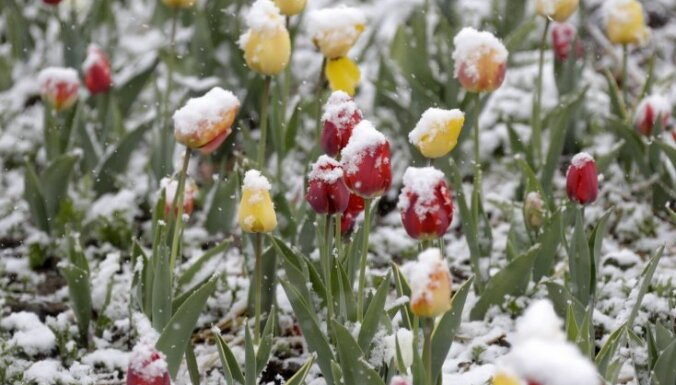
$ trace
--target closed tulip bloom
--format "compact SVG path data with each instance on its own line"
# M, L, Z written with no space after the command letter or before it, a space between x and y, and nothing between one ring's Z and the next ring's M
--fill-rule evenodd
M324 214L329 214L342 213L347 209L350 193L344 181L342 166L335 160L323 154L314 165L309 176L309 184L306 199L310 205L317 213Z
M334 8L329 8L313 11L309 13L308 30L310 35L314 43L320 50L325 57L329 59L336 59L347 56L348 51L351 49L365 28L366 19L362 11L355 8L343 6L339 6Z
M341 220L341 235L345 236L353 230L356 220L360 213L364 211L365 207L365 203L364 199L360 196L354 193L350 193L348 203L346 210L342 213Z
M106 55L97 45L91 44L88 48L88 53L82 67L85 77L85 85L91 94L95 94L107 92L111 87L112 83L110 63Z
M273 231L277 226L277 221L273 203L271 199L269 191L271 186L267 179L257 170L250 170L246 172L242 188L242 196L239 208L239 224L243 231L251 233L264 233Z
M252 6L247 16L246 21L249 29L240 37L239 44L244 51L245 60L249 68L264 75L271 76L277 75L286 68L290 60L291 48L290 37L285 25L285 20L277 6L270 0L257 0Z
M346 147L341 152L341 159L347 185L351 191L365 198L371 198L382 195L390 186L392 178L391 171L389 142L383 134L376 130L368 120L362 120L354 129Z
M459 136L464 122L464 113L457 109L449 110L445 110L437 108L428 108L424 113L414 129L408 134L409 142L418 148L424 157L431 158L438 158L446 155L455 148Z
M509 371L505 370L501 370L495 374L492 379L491 384L494 385L531 385L524 382L514 374Z
M153 345L143 342L139 342L134 348L129 358L129 364L127 374L127 385L171 385L170 377L168 371L165 355L155 349Z
M470 27L465 27L454 38L454 47L453 58L455 63L454 70L454 75L468 92L491 92L500 87L505 77L508 54L507 48L490 32L478 31Z
M642 5L637 0L605 0L603 7L603 11L608 37L610 41L616 44L641 44L646 40L649 34L649 30L645 24Z
M530 191L526 196L524 204L524 213L526 222L531 228L536 229L540 229L544 222L544 202L541 197L539 193L535 191Z
M160 182L160 188L165 190L165 215L168 216L175 203L176 196L178 188L178 181L172 178L163 178ZM183 213L190 215L194 208L194 204L196 189L194 182L186 180L184 188L183 207Z
M598 179L596 165L592 156L585 152L581 152L574 156L567 171L566 177L567 181L566 186L569 199L584 205L591 203L596 200L598 193Z
M320 140L321 147L325 154L334 157L346 146L351 136L354 126L362 120L362 114L353 99L346 93L342 91L337 91L332 93L324 107L324 113L322 117L322 125L323 127Z
M196 0L162 0L165 5L172 8L187 8L191 7L195 4Z
M553 49L555 54L555 58L560 61L564 61L567 60L570 53L572 45L575 44L575 57L580 59L584 54L584 49L580 40L576 39L577 31L573 25L565 23L554 23L552 26L552 31L551 33Z
M395 376L391 378L390 385L411 385L412 383L410 380L404 377L399 376Z
M282 14L288 16L292 16L301 13L304 9L306 4L306 0L274 0L277 6Z
M180 109L173 114L174 130L174 135L177 141L190 148L197 149L203 153L208 154L216 150L223 142L231 132L231 128L240 107L240 102L234 94L219 87L215 87L203 96L191 99Z
M412 266L408 272L407 276L411 289L411 311L419 317L434 318L448 311L451 307L451 277L447 263L442 257L440 250L437 248L430 248L419 254L417 263Z
M406 231L411 238L424 240L440 238L446 232L452 221L453 215L453 205L450 192L447 186L442 172L433 167L415 168L410 166L405 172L403 178L404 186L399 197L398 207L401 213L402 222Z
M63 0L43 0L43 2L46 4L53 5L57 5Z
M634 124L637 130L644 135L648 136L651 135L656 124L660 121L661 130L666 130L668 125L671 114L671 104L666 98L660 95L652 95L643 99L639 105L638 105L634 119Z
M80 82L77 72L71 68L50 67L41 71L38 77L38 81L42 98L56 110L61 111L72 107L78 99L78 94Z
M567 20L577 9L579 5L579 0L536 0L536 12L542 16L560 22Z

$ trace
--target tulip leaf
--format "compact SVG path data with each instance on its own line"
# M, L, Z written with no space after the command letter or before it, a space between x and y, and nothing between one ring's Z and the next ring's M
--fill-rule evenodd
M119 104L119 109L122 116L127 116L131 107L135 102L138 97L150 78L154 73L155 69L159 62L156 58L150 65L143 69L137 74L130 78L125 82L118 85L115 91L117 100Z
M570 274L570 285L572 294L585 306L589 303L595 291L595 268L590 249L584 229L584 221L581 208L575 207L575 226L571 244L568 253L568 258Z
M30 210L32 219L35 225L41 230L46 233L50 233L50 223L43 190L43 189L32 162L26 159L26 168L24 178L24 198L28 203Z
M255 349L252 337L249 328L245 326L245 380L245 385L256 385L257 383L256 367L257 365L255 353Z
M606 341L596 356L595 363L600 374L610 383L616 383L616 379L610 377L613 373L611 365L611 360L614 356L618 348L623 344L626 328L626 324L623 324L612 333Z
M376 333L380 320L383 315L383 311L387 297L389 286L389 274L381 283L374 296L371 300L362 322L358 337L358 344L362 351L368 351L371 342Z
M352 322L356 322L357 318L356 302L352 290L352 286L347 275L347 274L340 263L334 263L334 275L339 279L336 279L339 289L338 293L340 314L344 315L346 319Z
M410 298L411 294L411 290L409 285L404 276L399 268L396 264L392 263L391 265L394 273L395 286L398 298L405 297ZM413 315L408 306L406 306L401 308L403 324L407 329L412 330L413 328Z
M282 240L276 237L270 237L273 245L277 250L280 255L284 258L282 259L286 274L286 279L298 290L301 297L306 303L312 303L307 284L309 277L308 269L303 257L295 252Z
M611 104L611 112L623 121L627 120L628 114L625 106L625 102L621 92L618 87L615 79L611 72L607 69L605 69L604 73L608 86L609 93Z
M235 198L238 185L238 178L235 172L227 179L220 178L214 186L213 186L206 199L205 207L206 217L204 225L209 233L214 234L220 232L227 233L231 230L237 210L237 201Z
M566 317L570 305L576 320L581 322L585 312L584 306L574 297L567 288L557 283L549 281L551 282L544 282L547 289L549 299L551 300L557 314L561 317Z
M543 232L540 236L538 240L540 247L533 269L533 274L532 278L533 282L537 282L544 277L552 270L559 245L561 243L562 227L562 216L560 211L556 211L552 216L547 223Z
M185 357L186 359L186 364L189 374L192 385L200 385L200 376L199 369L196 358L195 354L194 349L191 342L189 342L186 347Z
M636 301L627 320L627 329L631 330L633 327L634 321L637 315L644 297L648 290L654 274L664 251L664 246L661 246L655 253L646 266L642 273L643 279L636 297Z
M313 365L316 359L316 354L312 354L308 359L294 375L286 381L284 385L302 385L304 382L306 377Z
M666 156L668 157L672 164L676 167L676 148L675 148L661 140L655 138L655 142Z
M67 194L68 183L75 164L79 160L79 156L74 154L65 154L56 158L43 172L40 179L43 189L47 212L50 218L54 218L58 211L60 203L63 201Z
M172 316L172 301L173 301L171 276L169 256L170 249L163 241L159 248L159 254L155 268L155 274L153 278L152 299L152 324L155 329L159 331L165 328Z
M238 363L234 355L218 331L214 331L213 333L216 339L216 343L224 374L225 380L227 385L244 384L245 380Z
M676 365L673 364L676 362L676 338L668 346L659 356L652 371L651 381L651 385L668 385L673 384L674 380L676 377Z
M262 334L262 338L258 346L255 359L256 365L256 377L260 375L266 367L268 363L272 349L274 333L274 330L276 326L276 311L274 306L273 306L267 318L265 326Z
M349 330L339 323L332 319L332 325L336 335L336 348L340 361L345 384L378 385L385 385L379 374L372 368L363 361L363 353Z
M180 288L191 282L198 272L199 273L205 265L214 258L219 256L226 251L232 242L232 238L228 238L207 251L201 256L189 267L182 274L177 280L177 287Z

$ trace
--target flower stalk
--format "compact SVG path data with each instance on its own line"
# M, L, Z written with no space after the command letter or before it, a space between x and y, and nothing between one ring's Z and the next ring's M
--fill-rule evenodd
M359 321L363 321L364 297L364 291L366 279L366 265L368 252L370 224L371 220L372 202L372 198L364 198L364 228L362 242L362 246L360 258L360 271L358 289L357 315Z
M254 344L258 346L260 339L261 309L261 294L263 283L263 261L262 256L263 242L262 233L255 233L254 238L255 266L254 268L255 282L254 298L255 303L254 340Z
M544 63L544 56L547 40L547 36L551 22L549 18L545 18L545 25L541 40L538 67L538 74L535 93L534 92L532 111L532 129L535 164L539 166L542 161L542 137L541 116L542 94L543 73Z
M265 169L265 162L266 158L265 154L266 148L267 134L268 122L269 100L271 77L266 75L264 78L264 84L261 105L260 137L259 141L258 156L258 164L261 169Z
M189 164L191 148L187 146L183 158L183 162L181 172L180 170L178 185L173 207L171 212L176 214L173 231L173 237L170 258L170 272L173 272L180 245L180 240L182 232L182 220L184 208L184 195L187 170Z

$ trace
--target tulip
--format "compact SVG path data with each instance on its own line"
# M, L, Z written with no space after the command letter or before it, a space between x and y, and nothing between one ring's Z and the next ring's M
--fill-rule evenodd
M390 385L410 385L412 384L411 381L404 377L399 376L395 376L391 378Z
M582 44L579 39L576 39L577 32L574 26L566 23L554 23L552 26L552 31L551 35L552 39L554 53L557 60L566 61L571 50L571 46L575 41L575 54L576 58L582 57L584 54L584 49Z
M484 31L480 32L470 27L465 27L454 38L454 48L453 57L455 64L454 75L468 92L491 92L500 87L505 77L508 52L502 43L493 34Z
M426 240L439 238L446 232L452 221L453 215L453 205L449 190L444 179L444 174L433 167L418 168L410 167L405 171L403 178L404 187L399 197L398 207L401 213L402 222L406 231L411 238Z
M140 341L134 348L130 356L127 374L127 385L171 385L170 377L167 367L166 358L164 354L156 350L152 345Z
M345 175L346 183L350 190L364 198L371 198L382 195L390 186L392 178L391 171L389 143L383 134L376 130L368 120L362 120L354 129L346 147L342 149L341 154L342 164Z
M83 71L85 75L85 84L91 94L95 94L107 92L110 88L112 84L110 64L105 54L98 46L91 44L88 48L88 54L82 66Z
M542 16L560 22L567 20L577 9L579 4L579 0L536 0L536 12Z
M219 87L215 87L202 96L188 100L185 106L175 112L173 116L174 126L174 135L177 141L190 148L199 149L203 154L208 154L216 150L230 134L232 125L240 107L240 102L234 94Z
M309 15L308 29L314 43L320 50L327 59L336 59L345 57L356 41L364 30L366 21L363 13L359 10L355 8L343 6L312 11Z
M341 235L345 236L352 231L357 218L361 212L363 212L365 207L365 203L364 199L360 196L356 194L350 193L347 208L343 213L341 217Z
M526 195L526 199L524 205L524 212L526 223L533 229L539 229L542 227L544 220L544 203L539 193L535 191L531 191Z
M57 5L63 0L43 0L43 2L46 4L53 5Z
M603 6L603 10L608 37L610 41L616 44L641 44L648 38L649 31L645 24L642 5L637 0L606 0Z
M162 0L165 5L172 8L187 8L191 7L195 4L196 0Z
M325 75L328 80L331 90L336 91L343 91L351 96L355 95L356 86L358 85L361 75L359 68L355 62L345 56L337 59L331 59L326 63L325 70Z
M415 145L426 158L438 158L444 156L454 149L464 122L464 113L457 109L450 110L446 110L435 108L430 108L424 112L421 118L414 129L410 132L408 137L411 144Z
M661 130L665 130L668 125L671 113L671 105L668 99L660 95L651 95L651 96L644 98L638 106L634 118L634 124L637 130L644 135L649 136L653 133L653 129L659 120Z
M239 44L244 51L245 60L249 68L264 75L271 76L277 75L285 69L289 63L291 51L291 44L290 37L285 25L285 20L277 6L270 0L256 0L248 14L247 19L248 31L240 37Z
M337 161L323 154L314 165L309 176L309 184L306 199L310 205L317 213L324 214L332 214L344 212L347 208L350 194L344 181L342 167Z
M288 16L292 16L301 13L304 9L306 5L306 0L274 0L277 6L282 14Z
M324 108L324 113L322 117L322 123L323 129L321 134L320 143L321 147L325 154L334 157L346 146L351 136L354 126L360 122L363 118L361 112L351 97L346 93L342 91L336 91L331 94Z
M267 179L257 170L250 170L246 172L242 188L242 196L239 208L239 224L243 231L251 233L263 233L273 231L277 226L277 221L273 203L269 193L271 186Z
M178 189L178 182L172 178L163 178L160 182L160 188L165 190L165 216L168 216L175 203L176 194ZM183 213L190 215L194 208L194 201L196 190L195 184L186 182L184 189L183 206ZM174 212L176 216L178 211Z
M50 67L41 71L38 77L38 82L40 86L40 91L43 99L49 103L55 110L60 111L67 109L73 106L77 100L79 87L80 84L77 72L71 68L64 68Z
M441 252L438 248L430 248L419 254L417 263L411 269L408 273L408 279L411 286L411 311L420 317L430 318L434 318L448 311L451 307L451 277L447 263L442 257Z
M501 371L493 376L492 381L492 385L525 385L525 383L523 382L515 375L506 371ZM527 384L530 385L532 384Z
M592 156L587 153L583 152L573 156L572 162L567 171L566 177L567 181L566 186L569 199L584 205L591 203L596 200L598 193L598 181L596 165Z

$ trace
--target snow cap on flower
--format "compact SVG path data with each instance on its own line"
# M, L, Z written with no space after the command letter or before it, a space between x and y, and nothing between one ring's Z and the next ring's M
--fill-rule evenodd
M50 104L55 110L60 111L67 109L73 106L77 100L79 87L80 83L77 71L71 68L49 67L42 70L38 76L38 81L42 98Z
M418 261L407 272L407 278L411 287L411 311L415 314L421 317L425 317L434 318L448 311L451 307L451 277L447 263L443 258L441 252L438 248L429 248L418 255Z
M165 355L161 352L155 349L153 345L145 341L140 341L134 348L129 358L129 364L127 374L127 385L170 385L170 379Z
M552 303L548 300L537 300L531 304L517 321L516 326L516 335L518 343L531 339L538 339L555 342L562 342L566 340L566 337L562 330L563 325L562 321L555 312Z
M407 233L414 239L435 239L441 237L446 232L452 221L453 213L453 206L450 194L442 172L434 167L426 167L422 168L408 167L403 176L403 182L404 186L399 197L398 206L401 213L402 222Z
M634 125L638 131L647 136L652 135L654 126L660 121L662 131L667 128L671 114L671 103L663 95L654 94L643 99L637 108L634 118Z
M215 150L227 137L231 131L231 127L240 107L240 102L234 94L219 87L215 87L202 96L190 99L184 106L175 112L173 116L174 128L174 134L177 141L191 148L196 148L205 153L209 153Z
M603 5L603 15L609 40L616 44L641 44L649 37L649 30L645 24L643 9L641 3L635 0L606 0Z
M567 20L577 9L579 5L579 0L536 0L536 10L539 15L560 22Z
M308 20L307 29L315 44L328 59L336 59L341 57L345 57L365 28L366 19L363 12L356 8L341 5L333 8L327 8L310 12L308 16Z
M468 92L492 92L501 86L505 76L508 52L502 42L489 32L476 30L470 27L465 27L453 38L455 48L452 56L455 62L454 75Z
M592 156L585 152L581 152L574 156L567 171L566 178L566 186L569 199L584 205L591 203L596 200L598 193L598 179L596 165Z
M430 108L425 111L415 127L408 135L409 142L418 148L425 157L432 158L438 158L444 156L454 149L461 131L464 120L464 113L458 109L446 110L438 108Z
M317 161L313 166L309 176L309 184L306 199L310 205L317 213L328 214L342 213L347 209L350 193L344 181L342 168L339 162L332 158L326 155L321 155Z
M584 54L584 48L580 40L576 39L577 31L573 25L566 23L553 23L551 32L552 44L556 59L560 61L566 61L572 49L573 44L575 44L574 51L575 58L581 58Z
M160 188L165 190L165 215L168 215L174 205L178 188L178 181L173 178L168 178L166 177L161 179L160 184ZM192 180L186 180L184 188L183 207L183 213L190 215L194 208L194 200L196 192L196 186Z
M304 9L306 4L306 0L274 0L277 6L282 14L288 16L292 16L301 13Z
M259 233L270 232L277 227L277 221L273 203L269 191L271 188L269 181L258 170L248 170L245 175L242 188L242 196L238 212L239 224L243 231L251 233Z
M112 84L111 72L109 60L101 48L94 44L90 44L87 51L87 56L82 66L82 70L85 76L85 85L91 94L95 94L107 92L110 88Z
M264 75L272 76L278 74L284 70L288 64L290 59L291 46L290 37L285 25L285 20L277 6L270 0L256 0L247 14L246 21L248 29L239 39L239 46L244 52L246 63L251 69Z
M336 156L347 144L351 136L354 126L362 120L362 114L353 99L346 93L342 91L335 91L330 96L324 107L324 112L322 116L322 131L320 139L320 145L325 153L330 156Z
M354 128L347 145L341 150L341 159L347 186L354 192L365 198L371 198L383 194L390 186L392 178L391 172L389 142L383 134L376 130L372 123L367 120L363 120Z

